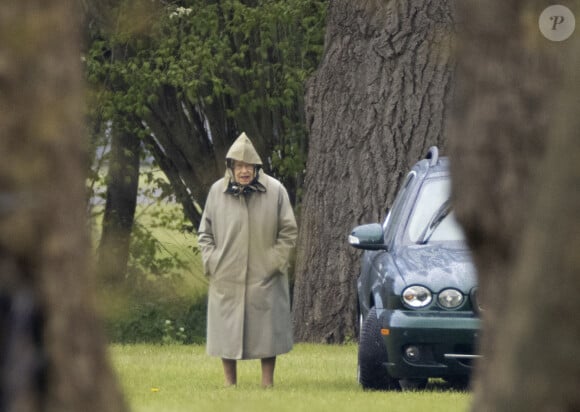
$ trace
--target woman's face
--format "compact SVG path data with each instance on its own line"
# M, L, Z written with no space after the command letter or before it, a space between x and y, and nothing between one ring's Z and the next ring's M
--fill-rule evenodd
M242 161L238 161L234 160L233 166L234 172L234 177L236 182L241 185L245 186L252 182L254 177L254 173L255 169L253 164L249 164Z

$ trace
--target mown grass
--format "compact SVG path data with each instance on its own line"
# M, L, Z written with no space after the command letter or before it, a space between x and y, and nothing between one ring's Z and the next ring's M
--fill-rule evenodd
M224 388L220 359L208 357L203 346L113 345L110 351L128 402L134 412L157 412L206 411L249 412L272 411L287 412L316 411L361 411L383 410L391 412L407 412L411 410L423 410L434 412L467 410L471 397L470 393L447 390L436 382L430 384L427 391L413 392L364 392L356 382L356 345L325 345L297 344L292 352L277 358L275 388L263 390L260 386L260 363L255 360L238 362L238 387Z

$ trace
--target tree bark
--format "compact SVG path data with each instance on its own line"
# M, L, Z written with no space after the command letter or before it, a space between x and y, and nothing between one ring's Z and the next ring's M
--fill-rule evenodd
M134 134L115 129L113 124L113 131L111 147L111 153L108 171L106 201L102 225L102 233L99 245L98 271L100 280L110 287L118 287L123 285L128 262L131 233L133 226L138 194L140 155L140 139Z
M566 65L568 75L560 103L555 105L556 109L547 139L546 157L538 167L538 178L534 185L538 187L539 194L532 204L529 218L523 232L521 250L518 255L511 285L511 303L497 327L495 346L502 349L488 368L493 371L493 379L487 378L477 394L474 411L580 411L580 394L577 389L580 378L580 359L574 353L580 339L580 323L574 320L573 315L580 312L580 300L576 297L580 286L578 274L580 270L580 220L577 215L580 207L580 154L578 143L580 96L580 77L578 70L580 63L580 40L563 47L574 57Z
M452 161L453 187L457 216L464 228L472 250L479 277L480 293L485 309L483 313L483 335L480 342L483 359L476 370L474 410L576 410L532 403L545 395L546 388L562 385L555 393L568 389L565 371L562 379L542 380L539 373L545 366L546 378L562 363L547 364L559 357L551 347L556 342L566 342L571 335L578 337L576 329L563 335L553 314L570 313L563 289L575 289L567 277L569 273L556 270L562 263L545 273L546 264L560 254L542 255L557 250L561 237L552 238L553 246L540 250L540 243L529 245L537 235L538 222L551 239L553 230L547 228L549 208L531 213L538 189L543 187L538 179L556 165L542 165L555 119L552 109L560 84L561 73L565 56L574 50L570 44L551 42L542 37L538 27L538 17L547 4L541 1L514 0L491 4L474 1L461 2L458 15L463 24L459 35L456 109L452 120L450 144ZM546 280L549 275L551 285L565 285L562 290L556 286L561 301L558 305ZM578 373L568 375L577 383ZM537 271L543 272L544 280L540 282ZM554 200L563 201L561 191ZM541 199L545 199L549 192L543 192ZM563 189L557 185L551 191ZM522 256L522 244L527 245ZM538 374L526 376L527 371Z
M293 309L296 340L320 342L339 342L358 333L356 320L357 300L355 281L358 274L360 253L349 247L346 240L349 230L356 225L384 219L386 207L392 203L402 178L413 164L433 145L445 148L444 129L445 103L450 94L453 66L451 58L451 36L453 28L453 10L449 1L415 1L395 2L338 0L330 3L323 60L317 72L307 86L306 109L310 138L300 229L298 241Z
M0 141L0 306L0 409L4 411L122 411L126 409L106 356L106 342L93 308L92 281L87 268L89 246L85 213L85 146L82 137L82 96L78 19L75 2L60 0L48 2L37 0L0 3Z
M167 174L168 178L178 194L183 194L179 197L188 218L193 218L192 223L197 226L201 218L199 212L192 216L187 213L196 212L191 207L196 200L202 206L211 185L225 169L225 149L213 144L203 119L195 109L184 106L183 100L179 98L175 89L167 86L161 94L157 103L151 107L153 113L145 120L153 134L146 138L157 162ZM216 159L215 150L223 151L223 159ZM180 186L186 186L187 199L183 197L184 190L180 190Z

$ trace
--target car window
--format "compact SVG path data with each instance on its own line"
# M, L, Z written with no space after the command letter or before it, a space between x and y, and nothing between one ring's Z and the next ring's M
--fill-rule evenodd
M434 217L449 198L451 193L450 180L447 176L443 178L433 178L425 180L419 192L415 206L408 223L407 228L408 238L412 243L416 243L422 240L427 226L431 223ZM429 238L429 242L446 241L463 241L464 237L462 229L456 220L452 209L435 228Z
M412 171L407 175L406 179L403 184L396 197L393 206L387 216L383 225L383 229L385 233L385 243L389 244L395 231L396 231L396 227L390 227L389 222L398 222L401 214L404 208L405 200L408 198L407 193L410 187L412 182L416 176L416 172Z

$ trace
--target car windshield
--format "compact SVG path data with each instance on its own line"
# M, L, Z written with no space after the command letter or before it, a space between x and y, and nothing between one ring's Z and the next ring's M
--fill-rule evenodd
M450 181L448 177L446 178L434 178L426 180L423 184L420 191L413 211L407 226L408 236L411 242L418 243L448 241L463 241L464 237L462 229L456 220L453 210L449 205L450 191Z

